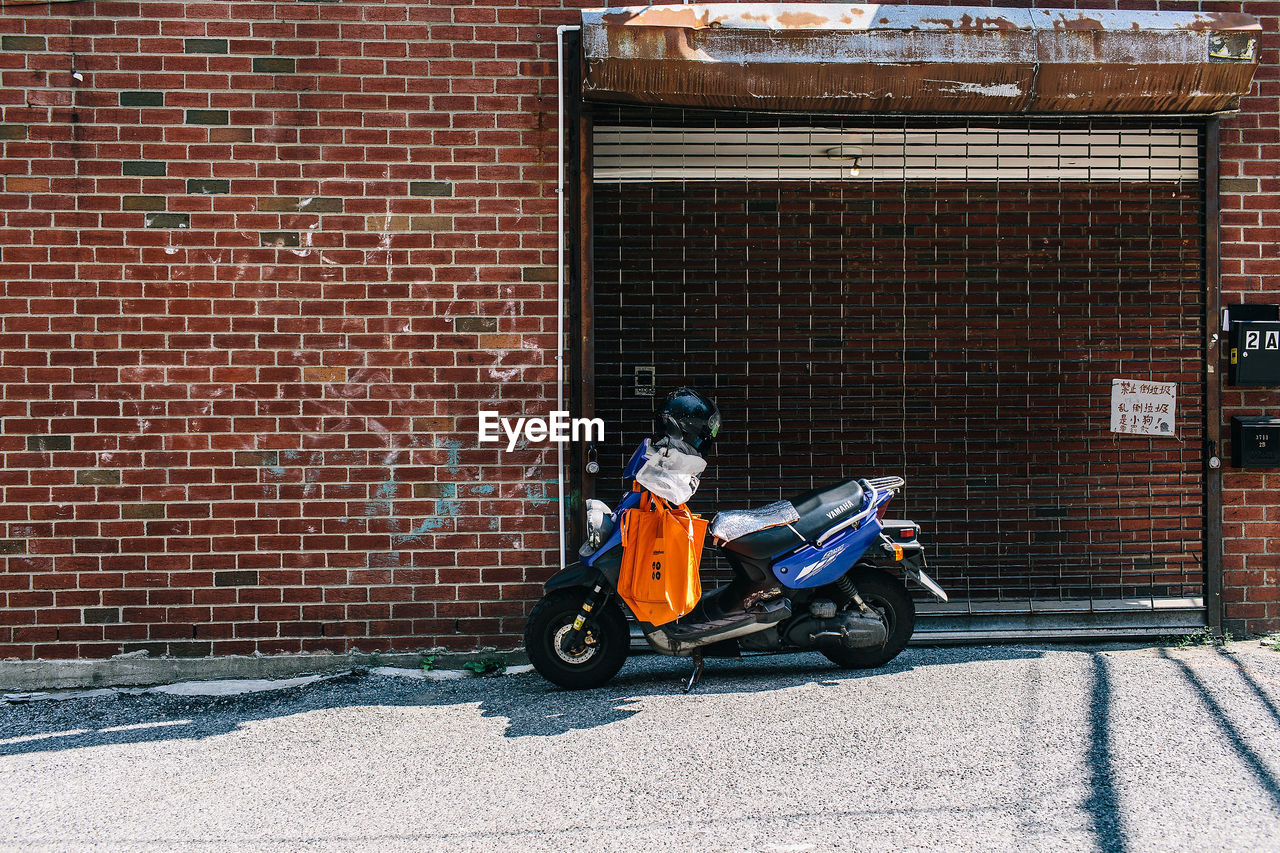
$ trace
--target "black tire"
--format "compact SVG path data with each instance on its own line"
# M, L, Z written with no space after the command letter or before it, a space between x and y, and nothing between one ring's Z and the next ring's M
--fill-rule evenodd
M586 651L575 657L557 649L558 637L572 625L588 592L584 589L562 589L547 594L533 608L525 628L525 646L531 662L536 670L550 682L569 689L586 689L600 686L614 676L625 662L629 648L630 635L625 618L616 605L610 602L600 610L590 630L584 634Z
M898 655L905 647L913 632L915 615L914 603L903 581L877 569L855 569L849 576L866 604L880 612L887 623L888 637L884 646L849 649L843 647L822 649L822 654L840 667L851 669L866 669L882 666Z

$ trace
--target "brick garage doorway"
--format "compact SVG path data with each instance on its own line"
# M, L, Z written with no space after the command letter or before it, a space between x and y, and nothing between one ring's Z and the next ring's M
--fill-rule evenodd
M609 424L596 493L612 501L624 459L650 429L657 398L643 395L635 371L652 367L658 391L691 384L717 398L726 422L694 506L699 511L761 505L842 478L898 474L909 484L892 512L922 523L934 575L955 596L951 606L921 600L921 632L939 637L1156 633L1205 624L1206 556L1205 124L1191 122L1103 119L797 117L609 107L594 114L592 261L595 413ZM1170 438L1122 437L1109 432L1111 379L1121 377L1178 383L1177 436Z

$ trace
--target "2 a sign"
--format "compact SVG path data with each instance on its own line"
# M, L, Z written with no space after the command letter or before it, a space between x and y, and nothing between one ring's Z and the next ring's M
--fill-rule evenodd
M1267 320L1263 321L1232 321L1230 328L1230 359L1228 378L1231 386L1280 387L1280 321Z
M1260 330L1250 329L1245 331L1245 350L1260 350L1275 351L1280 350L1280 330ZM1265 345L1263 337L1265 333Z

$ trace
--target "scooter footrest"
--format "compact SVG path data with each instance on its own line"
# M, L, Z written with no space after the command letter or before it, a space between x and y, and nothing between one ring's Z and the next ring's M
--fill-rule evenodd
M791 615L789 604L785 599L780 598L772 601L762 602L744 613L731 613L722 618L704 622L699 622L682 625L678 622L664 627L665 632L671 639L686 642L724 633L752 625L770 625L781 621Z

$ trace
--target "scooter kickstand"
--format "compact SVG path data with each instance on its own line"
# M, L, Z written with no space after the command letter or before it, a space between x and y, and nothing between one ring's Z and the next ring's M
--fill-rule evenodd
M692 657L693 665L693 669L688 678L687 682L683 688L682 692L687 695L692 688L700 683L705 669L704 655L700 652L695 652Z

